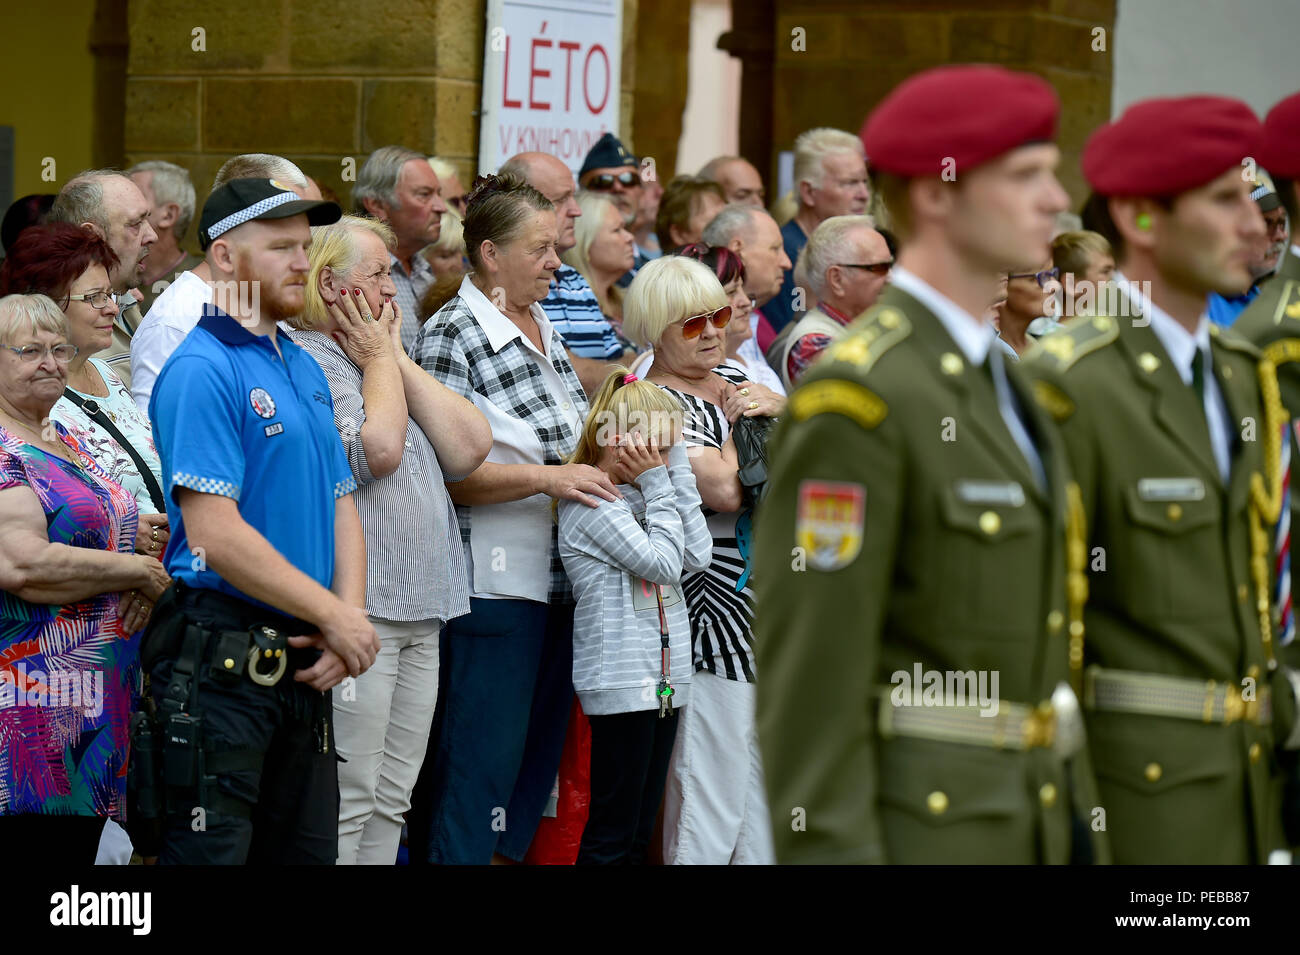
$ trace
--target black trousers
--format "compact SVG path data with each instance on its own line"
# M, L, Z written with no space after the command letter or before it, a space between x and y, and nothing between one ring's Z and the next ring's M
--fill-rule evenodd
M584 830L577 860L578 864L644 864L664 790L678 723L678 710L662 718L656 710L588 717L591 728L591 802L587 824Z
M195 710L202 721L201 736L206 753L237 750L263 754L260 770L244 769L211 775L208 785L191 793L168 789L169 810L164 829L159 864L334 864L337 857L339 794L329 696L293 680L295 670L312 665L320 651L290 649L287 670L276 686L255 685L245 674L232 682L225 677L213 678L205 659L197 669L198 701ZM311 627L214 592L187 590L177 603L187 619L200 626L236 630L263 624L290 634L308 632ZM175 664L175 654L159 659L150 671L154 700L161 704ZM248 807L247 814L232 812L226 798L203 806L205 793L213 787ZM165 774L168 755L165 745L161 756Z

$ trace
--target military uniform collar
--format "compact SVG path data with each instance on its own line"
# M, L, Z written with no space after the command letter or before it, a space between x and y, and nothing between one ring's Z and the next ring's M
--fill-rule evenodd
M890 274L890 284L915 299L934 314L965 355L972 366L984 365L995 337L994 330L986 323L972 315L919 277L900 266L895 265Z
M1205 312L1200 315L1195 334L1189 333L1185 327L1141 292L1140 287L1117 271L1113 279L1118 287L1127 295L1139 314L1149 319L1151 328L1170 358L1172 364L1185 384L1192 385L1192 364L1195 354L1199 350L1204 353L1207 373L1211 362L1209 321Z

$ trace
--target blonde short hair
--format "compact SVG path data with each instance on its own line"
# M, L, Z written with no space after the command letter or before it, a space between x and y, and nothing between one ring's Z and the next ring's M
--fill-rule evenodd
M714 311L729 304L729 299L714 272L700 261L670 254L651 261L639 270L627 291L623 306L623 333L636 344L656 346L668 327L688 317Z
M11 294L0 298L0 342L12 345L19 336L41 332L54 333L66 338L68 333L66 317L57 304L46 295L37 293Z
M308 329L326 324L327 310L319 291L318 277L322 269L327 268L336 275L349 277L360 261L361 253L356 237L361 231L377 235L390 252L396 248L396 236L388 225L373 219L344 214L336 223L312 228L312 240L308 255L310 269L307 280L304 308L301 314L290 319L290 324L299 329Z
M441 221L439 237L430 247L442 253L458 252L463 255L465 251L464 230L463 221L453 211L449 210L441 214Z
M860 138L845 131L827 127L819 127L801 133L795 140L793 173L794 189L797 196L800 183L806 181L816 188L821 188L825 174L823 160L828 156L849 153L865 158L864 148Z
M1099 233L1087 230L1078 230L1060 234L1053 240L1051 249L1053 265L1063 275L1068 273L1073 274L1085 272L1096 257L1109 256L1113 257L1112 247L1108 240Z
M582 190L577 193L576 198L582 214L575 222L575 246L561 254L562 261L576 270L591 282L591 271L589 253L599 231L608 209L616 208L608 198L598 193Z

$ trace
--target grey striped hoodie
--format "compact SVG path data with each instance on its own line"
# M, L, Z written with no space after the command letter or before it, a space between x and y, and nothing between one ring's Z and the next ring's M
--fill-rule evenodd
M711 563L712 541L683 441L669 451L669 468L653 467L639 477L640 488L620 484L623 499L612 502L601 500L597 508L564 499L558 506L559 550L577 601L574 625L573 684L587 715L605 715L655 709L658 705L655 690L660 674L659 617L653 584L662 584L670 638L670 678L675 690L674 707L687 703L692 667L690 622L681 589L682 573L703 571Z

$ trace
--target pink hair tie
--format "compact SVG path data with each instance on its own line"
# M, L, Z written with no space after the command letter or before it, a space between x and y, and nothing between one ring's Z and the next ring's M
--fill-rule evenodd
M629 374L625 375L623 379L623 384L626 385L635 382L639 380L635 374Z

